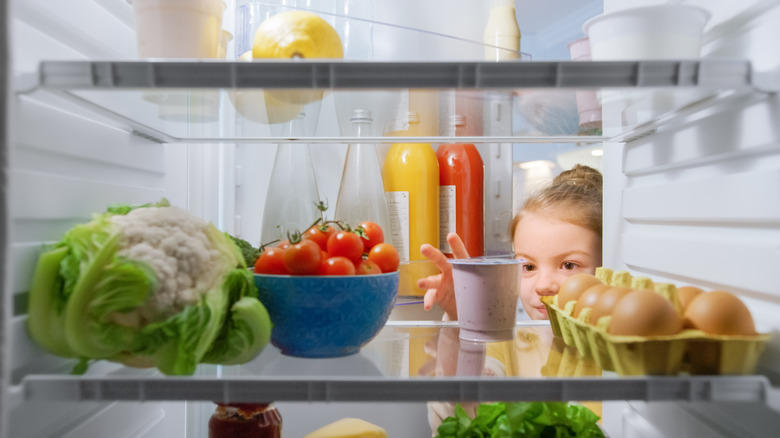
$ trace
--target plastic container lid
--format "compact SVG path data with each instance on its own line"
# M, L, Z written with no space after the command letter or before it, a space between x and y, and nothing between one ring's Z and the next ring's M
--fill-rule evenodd
M520 259L501 257L472 257L474 258L463 259L459 259L455 258L446 260L451 264L462 265L502 265L519 264L524 261Z

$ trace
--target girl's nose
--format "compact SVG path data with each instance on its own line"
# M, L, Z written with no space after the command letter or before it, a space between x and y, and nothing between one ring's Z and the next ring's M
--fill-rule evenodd
M535 285L535 291L538 295L543 296L549 296L557 294L559 289L559 283L556 278L553 272L545 269L541 269L538 279Z

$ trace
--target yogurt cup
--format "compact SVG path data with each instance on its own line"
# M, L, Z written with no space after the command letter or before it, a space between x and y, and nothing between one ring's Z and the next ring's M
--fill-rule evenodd
M517 259L478 257L467 259L447 259L453 269L453 279L460 332L460 339L480 342L509 340L513 338L516 321L519 292L519 268L521 261Z
M695 6L679 4L666 4L624 9L594 17L584 23L583 30L590 40L592 60L670 59L683 58L698 58L700 55L703 30L711 15L708 11Z
M222 34L222 16L227 4L221 0L127 0L133 5L138 48L138 53L141 58L217 58Z
M581 132L601 129L602 121L602 110L597 91L593 90L587 90L585 91L576 91L575 95L579 118L579 124ZM584 37L570 42L567 46L570 52L571 59L574 61L591 61L591 52L590 43L588 37Z

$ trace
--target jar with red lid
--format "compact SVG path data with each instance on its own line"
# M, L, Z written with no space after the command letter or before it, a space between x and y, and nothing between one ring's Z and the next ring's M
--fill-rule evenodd
M282 438L282 416L272 403L234 403L230 404L218 403L216 409L208 423L209 438Z

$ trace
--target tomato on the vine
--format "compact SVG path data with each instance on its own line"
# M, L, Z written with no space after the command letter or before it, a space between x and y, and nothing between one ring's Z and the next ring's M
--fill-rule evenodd
M381 274L382 272L381 268L374 262L366 259L362 259L355 267L356 273L358 275L368 275Z
M388 243L380 243L373 247L368 254L368 259L378 265L383 273L392 272L396 271L400 263L400 257L395 247Z
M293 244L284 251L284 264L290 273L300 275L312 275L317 274L321 261L321 249L314 241L308 240L301 240L300 242Z
M269 247L264 250L256 260L254 267L256 273L265 274L285 275L289 274L284 262L284 249L276 247Z
M303 235L304 239L312 240L319 245L322 250L327 251L327 242L330 236L336 233L336 229L332 226L328 225L327 224L326 231L321 230L320 225L314 225L307 230Z
M356 264L361 260L364 249L362 238L350 231L341 230L330 236L327 243L327 252L330 257L341 256L348 258L351 261Z
M321 263L318 273L320 275L356 275L356 270L355 266L348 258L340 256L330 257Z
M362 238L364 245L364 250L366 251L370 250L373 246L384 242L384 233L382 228L377 223L370 221L363 221L358 225L363 228L366 237Z
M277 244L277 247L282 249L286 249L290 246L290 242L288 239L284 239L286 240L283 240Z

